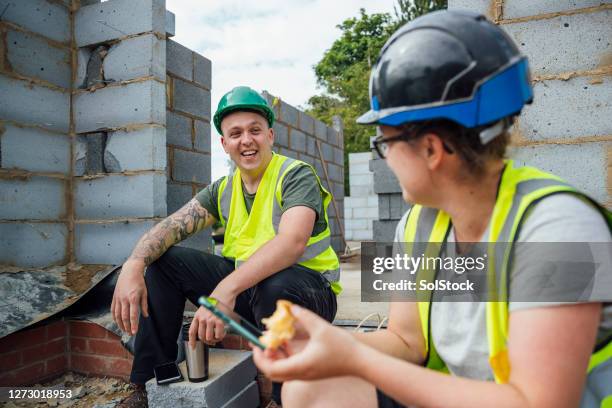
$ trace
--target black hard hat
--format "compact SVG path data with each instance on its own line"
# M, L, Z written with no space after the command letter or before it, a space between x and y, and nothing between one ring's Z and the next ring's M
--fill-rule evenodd
M362 124L381 124L393 126L411 122L439 119L450 119L467 128L471 128L496 123L501 119L518 114L526 102L530 103L533 97L526 57L522 56L509 36L500 28L481 15L472 12L440 10L420 17L406 24L396 31L383 47L370 79L371 110L356 120Z

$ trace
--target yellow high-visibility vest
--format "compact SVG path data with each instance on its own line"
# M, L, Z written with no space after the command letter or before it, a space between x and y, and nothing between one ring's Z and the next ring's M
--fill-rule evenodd
M224 178L220 184L217 204L221 223L225 226L224 245L222 252L223 257L234 259L237 268L263 245L276 236L282 213L282 183L286 175L291 169L301 165L312 167L306 163L277 154L274 154L260 182L250 213L246 209L239 168L233 174ZM319 272L328 280L334 293L339 294L342 289L339 282L340 272L339 260L331 245L331 234L328 221L327 208L331 200L331 194L323 188L320 180L313 170L323 195L323 215L327 225L324 231L315 236L309 238L304 254L297 260L298 264Z
M489 351L489 363L497 383L507 383L511 369L508 356L507 345L509 311L507 302L509 266L513 244L518 237L518 232L527 210L541 199L552 194L563 193L576 194L589 200L598 208L608 223L608 227L612 230L612 213L556 176L530 167L515 168L512 161L507 161L503 172L495 205L490 221L488 259L495 261L489 262L487 282L499 282L500 287L492 289L507 301L486 301L486 326ZM446 242L451 226L450 216L441 210L416 205L410 209L403 234L409 256L413 243L436 243L426 247L424 256L430 257L439 255L441 244ZM427 353L426 367L448 373L447 367L433 346L430 323L431 292L422 291L417 294L419 315ZM596 367L612 357L612 340L592 354L588 370L589 376ZM421 270L417 273L420 278L434 281L436 270ZM601 407L612 407L612 378L610 378L610 396L602 398ZM495 242L508 242L503 253L495 253Z

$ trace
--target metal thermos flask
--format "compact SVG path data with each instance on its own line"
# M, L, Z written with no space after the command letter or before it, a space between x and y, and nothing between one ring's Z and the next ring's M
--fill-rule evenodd
M197 339L195 348L191 348L189 344L189 333L190 324L185 324L182 329L182 335L185 351L185 359L186 361L188 378L190 382L201 382L208 379L209 371L209 352L208 345Z

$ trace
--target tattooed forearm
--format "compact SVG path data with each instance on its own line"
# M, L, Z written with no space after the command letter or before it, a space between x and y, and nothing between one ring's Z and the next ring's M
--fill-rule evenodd
M146 233L139 241L134 249L130 258L143 260L146 265L149 265L162 255L168 248L205 228L214 222L214 217L211 216L206 209L201 206L197 200L193 199L179 210L162 221Z

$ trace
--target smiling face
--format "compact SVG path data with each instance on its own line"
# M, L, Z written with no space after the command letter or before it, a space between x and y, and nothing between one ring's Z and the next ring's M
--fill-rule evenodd
M238 111L229 114L222 119L221 126L223 134L221 140L223 148L241 171L247 173L258 173L264 171L272 157L272 147L274 139L274 132L269 126L266 118L259 114L254 112L244 111Z

